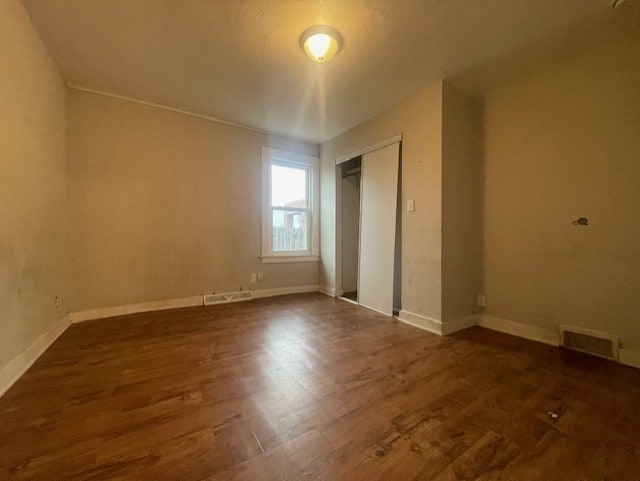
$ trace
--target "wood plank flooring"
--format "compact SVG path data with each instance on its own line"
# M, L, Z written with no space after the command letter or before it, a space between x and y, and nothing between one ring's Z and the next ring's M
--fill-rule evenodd
M357 291L349 291L351 292L346 292L341 296L347 299L352 300L357 302Z
M475 327L443 339L354 305L315 293L232 304L126 316L72 326L0 400L0 480L253 480L487 480L640 481L640 371Z

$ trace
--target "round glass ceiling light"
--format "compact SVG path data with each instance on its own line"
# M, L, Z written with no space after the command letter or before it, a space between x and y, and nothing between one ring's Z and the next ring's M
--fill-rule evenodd
M305 30L300 37L300 45L304 52L314 61L320 63L328 61L338 52L342 45L342 37L338 31L331 27L323 25L316 25Z

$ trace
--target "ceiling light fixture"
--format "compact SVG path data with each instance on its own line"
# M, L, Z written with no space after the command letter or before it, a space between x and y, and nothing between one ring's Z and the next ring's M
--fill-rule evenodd
M338 52L342 45L342 37L338 31L331 27L323 25L316 25L305 30L300 37L300 45L304 52L314 61L320 63L328 61Z

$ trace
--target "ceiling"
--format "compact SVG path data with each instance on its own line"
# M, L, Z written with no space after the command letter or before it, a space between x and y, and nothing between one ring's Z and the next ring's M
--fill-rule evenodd
M72 84L172 107L306 140L320 142L330 138L387 109L431 82L447 77L466 92L477 96L562 51L588 41L615 13L609 0L394 0L22 0L66 80ZM299 34L313 24L330 24L342 33L345 45L335 58L325 64L314 64L303 54L298 44Z

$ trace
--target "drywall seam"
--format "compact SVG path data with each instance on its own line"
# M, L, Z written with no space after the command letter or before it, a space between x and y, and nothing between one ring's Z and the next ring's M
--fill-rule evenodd
M39 338L0 370L0 396L4 395L8 390L37 360L69 326L71 323L69 315L66 315L57 322L46 332Z
M404 323L424 330L441 336L443 335L443 326L441 321L404 310L401 310L396 318L400 321Z
M477 325L483 327L519 337L543 343L554 346L559 346L559 334L537 327L523 324L510 320L483 314L477 317Z
M67 81L67 88L71 89L118 99L174 112L181 114L195 117L214 122L261 133L272 136L275 136L294 141L301 142L317 146L319 143L309 139L296 138L283 134L265 130L245 125L190 111L176 108L161 104L151 102L110 92L74 84Z

